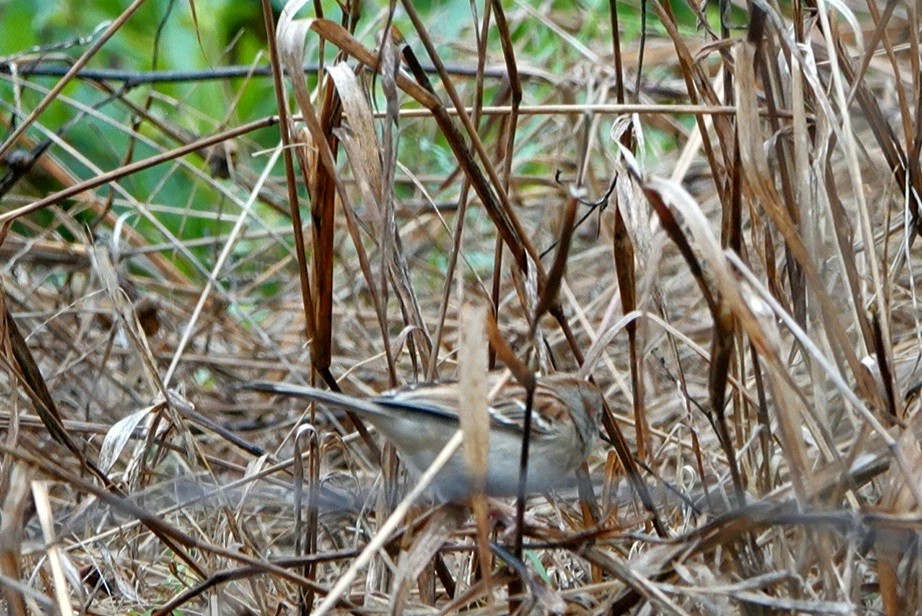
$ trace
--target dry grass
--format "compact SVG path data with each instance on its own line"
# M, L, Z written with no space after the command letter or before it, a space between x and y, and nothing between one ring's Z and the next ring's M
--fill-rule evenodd
M16 121L26 135L3 143L3 405L0 409L0 557L5 613L288 613L318 605L351 565L357 574L336 605L353 611L639 613L917 613L922 612L920 399L922 335L916 286L920 269L920 18L914 7L896 3L773 7L767 19L751 18L748 33L678 27L671 6L651 0L643 71L638 79L639 41L612 39L608 15L490 2L457 40L439 40L406 2L396 10L404 38L388 33L387 13L368 11L357 24L281 16L272 60L276 72L324 61L326 79L285 79L282 148L256 156L252 131L279 130L273 117L224 123L198 138L158 111L167 103L194 115L182 101L111 94L138 122L112 121L129 145L115 171L95 169L26 107ZM408 485L391 449L344 418L237 389L244 382L269 378L321 384L362 395L414 381L456 378L461 307L477 299L495 307L494 350L505 340L527 367L589 373L606 391L605 441L587 461L593 489L532 498L517 529L512 510L496 509L488 537L500 549L478 555L477 525L463 510L418 506L380 532ZM133 190L132 175L154 164L157 174L195 186L188 204ZM104 123L106 116L29 77L5 74L6 92L34 88L84 121ZM25 154L42 135L55 144L36 158ZM136 144L161 152L140 163ZM511 547L525 541L521 561Z

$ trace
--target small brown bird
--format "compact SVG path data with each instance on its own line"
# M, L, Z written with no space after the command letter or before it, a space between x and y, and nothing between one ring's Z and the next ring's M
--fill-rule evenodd
M309 399L326 406L353 412L369 422L392 443L411 472L419 475L427 469L459 427L458 406L460 399L457 382L417 385L395 390L367 400L309 387L281 382L258 382L246 388ZM566 482L570 473L587 458L597 439L596 417L603 405L602 394L596 386L574 375L556 374L539 378L534 392L526 492L533 493L560 486ZM504 384L489 402L490 428L486 493L492 496L511 496L517 493L519 481L519 467L524 426L526 390L516 382L511 380ZM457 501L467 499L472 491L472 481L460 451L456 453L436 477L433 487L434 496L441 501ZM490 385L500 382L500 373L489 374Z

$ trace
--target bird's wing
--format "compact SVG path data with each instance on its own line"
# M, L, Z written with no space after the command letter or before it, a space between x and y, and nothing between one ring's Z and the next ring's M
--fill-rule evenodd
M295 384L280 382L256 382L245 385L246 389L268 392L308 399L332 407L365 415L376 416L421 414L457 425L458 390L455 383L415 385L392 391L368 400L356 398L343 394ZM509 382L493 398L488 409L493 427L505 431L521 433L524 422L525 408L525 389L513 382ZM555 433L560 413L566 411L566 407L550 388L543 387L539 381L534 394L531 430L531 438L540 438Z
M437 418L456 424L460 421L456 410L457 404L457 390L451 383L441 384L424 383L409 386L386 393L373 399L374 404L403 413L418 413Z
M378 404L409 412L421 412L457 422L458 418L456 408L464 402L458 399L458 388L456 382L442 384L423 384L396 390L374 400ZM490 402L488 410L494 428L521 434L525 412L525 389L515 382L510 380L494 396ZM559 412L560 401L552 391L541 385L540 380L534 395L531 430L533 438L539 438L555 432L554 421L559 418L554 414Z
M545 386L539 381L535 389L532 402L531 431L532 438L539 438L553 434L559 430L558 423L565 418L560 414L568 412L566 404L561 400L553 390ZM524 388L515 383L511 383L496 396L491 405L491 415L495 423L515 426L521 431L524 425L526 406L526 397Z

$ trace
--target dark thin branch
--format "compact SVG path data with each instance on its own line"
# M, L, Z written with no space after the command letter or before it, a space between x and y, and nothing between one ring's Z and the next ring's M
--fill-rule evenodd
M235 79L250 77L271 77L271 67L267 65L257 66L233 65L193 71L148 71L144 72L114 69L84 69L77 72L74 78L89 81L121 82L131 86L154 83L172 83ZM25 77L62 77L69 69L68 65L41 63L37 64L17 63L15 74ZM457 65L446 66L447 72L455 76L474 77L477 73L477 66ZM496 79L504 79L508 76L505 67L484 68L484 76ZM0 74L8 75L13 73L12 62L2 62L0 66ZM318 66L314 64L308 64L304 66L305 73L316 74ZM436 72L433 66L423 66L423 70L428 73ZM530 77L538 77L537 73L521 71L523 75Z

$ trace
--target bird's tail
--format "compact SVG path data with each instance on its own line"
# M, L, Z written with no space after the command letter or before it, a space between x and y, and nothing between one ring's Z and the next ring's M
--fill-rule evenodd
M287 396L307 399L330 407L353 412L362 415L380 416L386 413L374 402L360 399L344 394L302 385L284 382L259 381L243 384L242 389L272 393Z

